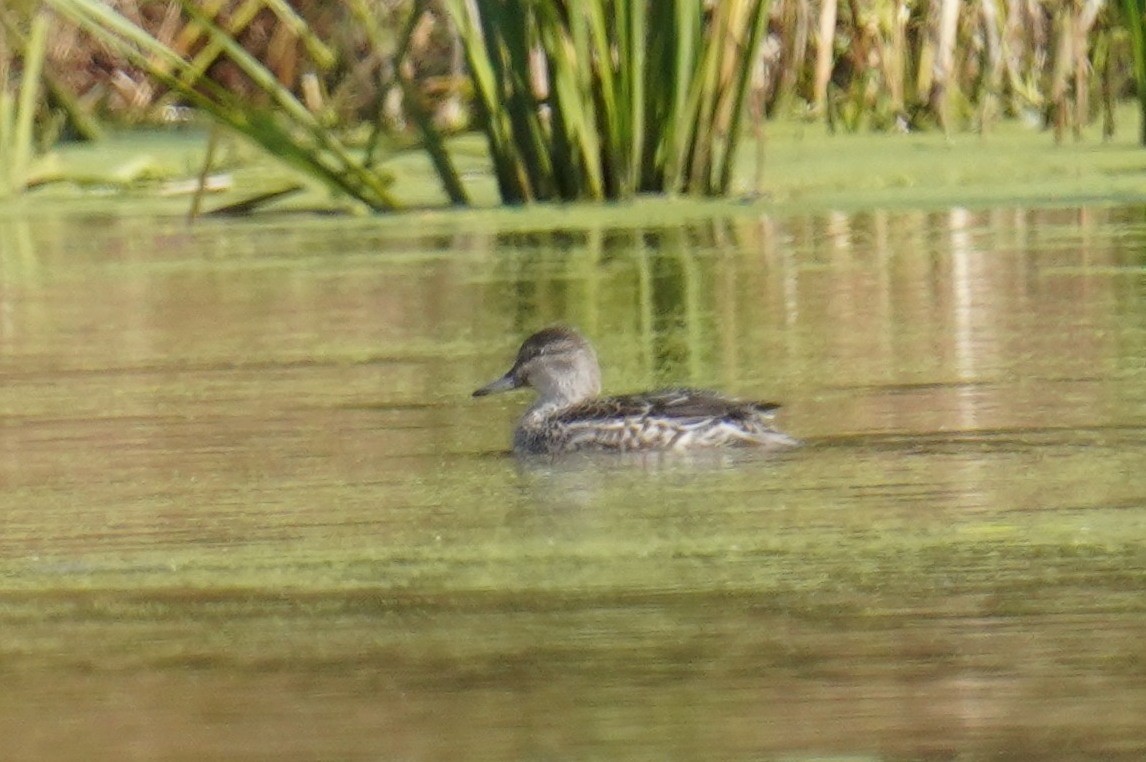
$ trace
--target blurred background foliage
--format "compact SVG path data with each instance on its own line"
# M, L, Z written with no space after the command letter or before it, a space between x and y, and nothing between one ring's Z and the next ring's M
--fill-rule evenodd
M10 0L0 7L0 86L8 119L0 119L0 142L12 156L42 151L62 138L96 140L107 125L181 124L203 109L298 168L310 162L322 181L376 209L397 207L377 158L402 148L427 148L449 199L466 202L462 179L452 165L448 136L473 129L489 130L514 97L535 119L533 140L557 138L552 87L558 83L554 59L575 40L578 5L557 0L533 3L412 0ZM732 24L752 24L750 15L729 15L738 0L698 0L694 3L589 2L602 16L608 41L596 51L593 73L582 77L585 103L598 111L595 133L606 135L601 84L624 65L623 24L645 23L671 6L694 14L702 34L736 36L738 46L719 62L723 88L743 81L746 100L735 118L705 122L696 132L720 148L733 150L740 122L761 134L766 117L821 121L830 131L988 130L1001 119L1019 119L1047 128L1059 141L1097 120L1110 135L1116 101L1139 96L1146 114L1143 0L974 0L778 0L758 5L764 20L757 42ZM476 25L492 62L503 56L510 75L521 87L498 105L483 95L465 27ZM616 197L652 188L640 182L614 183L595 196L501 191L508 202L557 197ZM724 193L728 184L670 181L659 190ZM510 42L489 43L496 28L509 40L529 34L521 49L538 53L510 60ZM35 19L47 17L51 31L42 50L32 46ZM506 9L520 9L518 31L505 31ZM652 70L640 88L663 77L679 76L679 72ZM33 93L23 83L31 72L44 82ZM649 28L645 41L656 45L665 32ZM27 184L27 171L22 180L6 177L9 190ZM557 150L551 141L538 154Z

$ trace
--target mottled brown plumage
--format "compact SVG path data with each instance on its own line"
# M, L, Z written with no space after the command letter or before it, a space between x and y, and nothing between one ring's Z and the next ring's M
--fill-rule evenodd
M538 399L523 416L514 434L514 450L520 453L554 454L584 450L678 450L745 445L784 450L800 443L770 426L778 404L736 400L712 391L677 388L622 396L600 397L600 376L596 356L590 344L574 330L561 326L546 328L528 338L522 345L512 368L503 376L474 392L475 397L527 386L537 389Z

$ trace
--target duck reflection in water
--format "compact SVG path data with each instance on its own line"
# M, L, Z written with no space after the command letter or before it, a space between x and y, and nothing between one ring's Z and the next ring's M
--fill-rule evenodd
M773 428L771 422L779 404L737 400L712 391L675 388L622 396L600 397L600 369L591 343L571 328L556 325L535 333L523 343L509 372L472 393L477 397L528 386L536 390L538 397L521 419L514 433L513 448L517 454L560 454L581 451L688 451L749 445L771 451L798 447L799 441Z

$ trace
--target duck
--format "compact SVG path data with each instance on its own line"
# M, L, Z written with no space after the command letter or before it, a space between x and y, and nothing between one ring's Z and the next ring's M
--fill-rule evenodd
M527 338L519 348L514 363L506 373L473 392L473 398L528 387L536 391L537 397L518 422L513 435L513 451L520 455L557 455L581 451L686 451L710 448L753 446L774 452L800 446L800 441L772 427L772 420L780 406L776 403L738 400L710 390L673 388L615 396L601 396L601 375L597 355L589 341L573 328L559 325L542 329Z

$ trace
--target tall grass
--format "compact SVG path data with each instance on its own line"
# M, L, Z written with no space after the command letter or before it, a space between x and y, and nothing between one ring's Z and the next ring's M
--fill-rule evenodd
M509 204L539 200L614 199L645 192L726 193L730 188L747 94L767 16L768 0L719 0L708 9L698 0L583 0L575 4L559 0L443 0L465 51L480 128L485 132L501 196ZM441 137L430 131L426 141L440 145Z
M99 0L44 0L48 5L121 55L145 70L150 76L220 122L251 140L285 163L376 210L396 209L400 203L389 193L387 179L362 162L321 119L280 82L266 66L239 44L234 29L225 29L194 0L179 0L180 9L191 21L188 28L205 39L206 45L196 56L189 56L162 42ZM273 10L281 24L291 25L312 56L323 57L323 44L306 33L306 27L282 0L266 0L246 6ZM226 88L206 73L209 63L222 55L243 73L254 92L241 92Z

